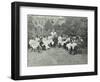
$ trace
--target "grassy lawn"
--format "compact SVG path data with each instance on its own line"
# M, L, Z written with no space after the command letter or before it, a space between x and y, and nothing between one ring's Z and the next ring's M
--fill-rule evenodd
M29 50L28 49L28 53L27 57L28 55L27 64L29 66L46 66L61 65L70 65L83 64L87 64L88 63L87 60L87 54L85 53L86 54L81 54L71 55L65 50L61 48L51 48L51 49L44 51L43 51L39 53L40 52L36 52Z

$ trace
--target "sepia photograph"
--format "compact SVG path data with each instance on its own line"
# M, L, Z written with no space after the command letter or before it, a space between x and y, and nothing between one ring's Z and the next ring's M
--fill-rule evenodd
M88 18L86 17L68 16L64 16L42 15L38 15L28 14L27 17L27 27L28 31L27 36L28 36L27 41L27 65L28 67L37 66L47 66L70 65L75 65L88 64L88 55L87 51L88 47L88 28Z

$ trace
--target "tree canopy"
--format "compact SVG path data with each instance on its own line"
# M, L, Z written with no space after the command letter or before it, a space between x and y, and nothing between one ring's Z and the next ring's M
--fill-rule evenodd
M87 17L78 17L64 16L49 16L35 15L28 15L28 38L31 38L37 35L49 35L53 28L54 29L55 29L57 33L57 34L61 35L59 34L73 35L77 35L81 36L85 38L87 38L87 29L88 21Z

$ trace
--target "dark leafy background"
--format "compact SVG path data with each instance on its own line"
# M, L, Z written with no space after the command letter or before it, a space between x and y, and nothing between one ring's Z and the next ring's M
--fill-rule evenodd
M40 35L38 36L43 35L49 35L53 28L54 29L55 29L58 35L59 35L63 34L72 36L74 35L78 35L82 37L84 41L84 45L86 48L87 44L87 34L88 32L87 33L88 29L88 18L86 17L76 17L66 16L62 16L65 21L64 23L60 24L57 22L54 24L52 23L54 23L53 19L49 19L50 17L54 17L59 18L59 16L40 16L40 18L38 17L39 18L34 18L39 15L29 15L27 16L28 22L28 40L31 39L31 38L37 36L35 35ZM41 22L41 26L43 26L43 28L43 30L41 27L37 27L35 24L37 24L38 26L39 22L38 21L43 21L44 19L45 24L43 25L42 24ZM34 21L37 21L37 22L34 23ZM46 20L47 19L49 20ZM59 22L59 19L58 20Z

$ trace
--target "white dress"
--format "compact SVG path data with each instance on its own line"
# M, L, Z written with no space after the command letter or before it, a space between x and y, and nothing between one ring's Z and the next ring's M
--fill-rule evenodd
M39 42L35 40L31 40L30 39L29 44L33 49L35 49L39 46Z
M51 32L51 36L54 37L56 34L56 32Z
M48 46L49 42L47 38L43 38L43 42L47 50L48 49L51 47Z
M62 37L60 35L58 38L58 44L62 44Z
M68 49L69 51L71 48L72 44L70 43L69 42L66 46Z
M50 42L53 46L54 43L52 37L53 36L48 36L48 42L50 45Z
M72 43L71 45L73 50L77 45L77 43Z

